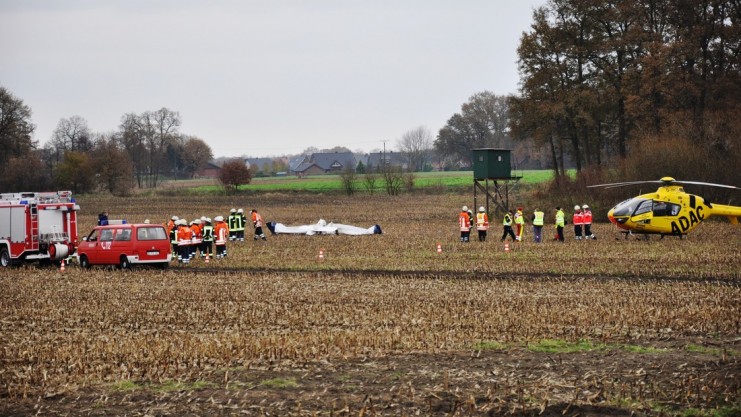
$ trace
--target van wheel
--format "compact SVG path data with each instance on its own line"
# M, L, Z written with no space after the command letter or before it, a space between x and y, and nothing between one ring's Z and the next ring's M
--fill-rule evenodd
M82 255L79 260L79 265L80 263L81 268L88 269L90 268L90 264L89 260L86 255Z
M131 268L131 264L127 257L124 255L122 255L120 259L119 267L123 270L127 270Z
M164 262L157 264L157 266L160 269L165 270L169 268L169 263L168 262Z
M11 259L8 251L7 248L3 248L1 249L0 250L0 267L6 268L10 266L11 266Z

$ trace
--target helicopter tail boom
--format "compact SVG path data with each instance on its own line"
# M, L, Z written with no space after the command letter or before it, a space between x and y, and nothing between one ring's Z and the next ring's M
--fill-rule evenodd
M710 215L719 216L723 216L727 217L732 224L738 225L738 218L741 217L741 207L717 204L712 204L712 207L710 211Z

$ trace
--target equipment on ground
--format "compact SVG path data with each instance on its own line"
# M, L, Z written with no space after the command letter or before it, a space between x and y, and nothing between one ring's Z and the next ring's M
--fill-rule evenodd
M656 192L644 194L628 199L618 204L608 212L608 219L627 234L634 233L647 235L656 234L663 236L672 235L681 237L688 233L705 219L711 216L726 216L732 224L738 224L738 217L741 217L741 207L712 203L699 196L685 192L682 185L686 184L718 187L739 190L739 187L694 181L678 181L671 177L664 177L659 180L649 181L636 181L617 183L593 185L588 187L598 187L611 188L638 184L655 183L661 184Z
M0 194L0 267L6 267L24 262L37 261L60 261L74 254L78 245L77 226L77 212L80 208L72 197L72 191L58 191L56 192L29 192Z

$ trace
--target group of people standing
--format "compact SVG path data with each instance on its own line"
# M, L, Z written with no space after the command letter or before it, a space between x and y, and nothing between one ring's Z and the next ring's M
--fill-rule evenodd
M231 209L226 221L222 215L211 218L203 216L188 223L187 220L174 216L167 222L166 227L171 241L173 254L177 254L178 262L186 264L196 257L207 258L213 257L221 259L227 256L227 241L244 241L244 231L247 220L242 209ZM254 240L267 240L262 230L263 223L262 216L253 208L250 216L255 232ZM215 255L213 251L214 245L216 250Z
M458 218L460 230L460 241L465 243L470 241L470 232L474 226L478 232L478 241L485 241L489 225L489 219L485 207L481 206L475 217L467 206L463 206ZM504 215L502 223L503 227L502 242L509 236L513 242L522 241L526 223L523 207L518 207L516 212L510 210ZM597 239L591 230L592 218L592 213L587 204L580 206L576 205L574 209L573 221L576 240L587 239ZM541 210L536 208L530 218L533 226L534 242L541 243L543 239L543 228L545 224L545 213ZM563 230L566 224L565 214L560 206L555 208L554 223L555 223L556 233L553 240L562 242L566 241Z

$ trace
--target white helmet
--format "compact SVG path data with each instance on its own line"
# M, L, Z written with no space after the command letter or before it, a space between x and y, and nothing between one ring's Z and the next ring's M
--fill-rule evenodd
M587 209L589 209L589 206L585 204L581 207L586 210Z
M243 213L243 209L241 208L237 210L237 213Z
M462 208L462 211L468 211L468 208L465 204Z
M479 212L485 212L485 208L486 207L482 206L479 208Z
M217 216L213 219L217 222L221 222L224 221L224 220L223 216Z
M206 223L210 223L212 222L211 218L206 217L204 220Z
M171 217L171 220L176 221L180 220L179 219L179 217L174 215L174 216Z
M201 220L200 219L196 219L192 222L197 225L201 224Z
M230 213L236 213L236 209L232 208L231 210L230 208Z
M144 224L150 224L150 220L149 219L145 219L144 222Z
M581 209L579 205L575 205L574 208L574 210L578 211L582 210Z
M202 216L200 219L202 221L204 221L208 218L206 216Z

